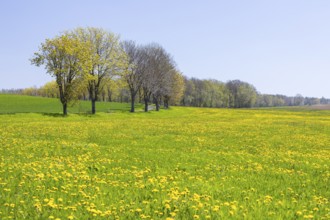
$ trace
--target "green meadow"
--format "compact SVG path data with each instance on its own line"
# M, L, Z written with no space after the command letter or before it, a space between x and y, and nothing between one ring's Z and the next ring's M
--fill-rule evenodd
M79 102L76 106L69 108L69 116L61 117L61 105L57 99L7 95L0 95L0 219L187 219L330 219L330 111L299 108L239 109L224 109L172 107L168 110L154 111L144 113L141 106L137 106L141 112L129 113L129 104L113 103L97 103L98 114L89 115L90 102Z
M56 114L62 112L62 106L59 100L52 98L36 97L32 96L10 95L0 94L0 114L9 113L33 113ZM98 112L104 112L125 111L129 111L130 107L130 103L119 103L99 102L96 104ZM91 105L90 101L79 101L70 105L69 104L68 113L82 114L89 113L91 109ZM142 111L142 105L137 105L137 108L140 108Z

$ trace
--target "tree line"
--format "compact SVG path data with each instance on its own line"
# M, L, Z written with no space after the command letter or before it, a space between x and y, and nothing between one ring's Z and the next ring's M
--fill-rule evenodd
M67 106L76 100L87 91L89 100L91 101L91 110L92 114L96 114L96 104L105 88L107 87L109 91L113 90L114 82L125 82L130 96L131 106L131 112L135 111L134 106L136 97L138 92L143 95L143 99L145 106L145 111L148 111L148 106L150 102L155 103L157 112L162 101L167 108L170 102L174 103L178 95L182 94L183 88L183 75L178 71L174 61L170 54L166 52L164 48L158 44L154 43L146 45L138 45L133 41L120 41L119 36L115 34L99 28L91 28L78 28L64 33L52 39L47 39L41 45L38 51L31 60L31 63L37 66L44 66L47 72L55 78L55 84L58 90L57 94L63 106L63 114L67 115Z
M238 80L231 80L225 83L217 80L205 80L185 77L180 73L172 56L160 45L156 43L152 43L145 45L139 45L132 41L121 41L118 35L99 28L88 27L90 28L78 28L68 31L51 39L47 39L40 45L39 49L30 60L32 64L38 66L44 66L48 74L54 77L54 81L50 82L39 88L32 87L24 89L2 90L1 93L10 93L58 98L63 105L63 114L67 115L67 106L74 103L78 100L90 100L92 114L96 114L96 101L106 101L131 102L131 112L135 112L135 102L144 103L144 111L148 111L148 107L152 102L158 112L162 104L166 109L171 105L176 105L202 107L231 108L240 108L307 105L324 104L329 104L330 100L323 98L304 97L298 94L294 97L279 95L260 94L252 84Z
M304 97L299 94L293 96L263 94L259 93L253 85L239 80L231 80L225 83L217 80L204 80L193 78L185 78L184 80L185 84L185 90L180 104L184 106L209 107L232 108L268 107L285 106L300 106L307 105L330 104L330 99L310 97Z
M265 94L258 93L251 84L237 80L233 80L226 83L216 80L203 80L194 78L190 78L183 76L183 89L182 94L178 93L173 95L171 105L202 107L224 108L257 107L266 107L289 106L315 105L324 104L330 104L330 99L325 98L305 97L299 94L292 96ZM105 81L97 101L112 102L131 102L131 97L129 88L123 79L119 78ZM31 87L23 89L10 89L6 90L2 89L0 93L15 94L34 96L39 96L53 98L60 98L57 85L55 81L51 81L40 87ZM78 96L78 100L90 100L88 90L84 89ZM143 103L143 95L141 89L136 94L134 102ZM239 88L234 89L234 85ZM176 86L180 87L177 83ZM241 84L246 86L240 86Z

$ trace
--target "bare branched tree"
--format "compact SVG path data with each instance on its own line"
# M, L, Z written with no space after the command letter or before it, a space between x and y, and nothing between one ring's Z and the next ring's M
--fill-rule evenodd
M166 93L170 90L171 84L170 76L170 72L175 70L175 64L173 60L170 55L166 52L164 48L157 44L153 43L148 45L145 47L146 59L146 64L145 71L143 77L143 81L142 86L145 105L145 111L148 111L148 103L152 97L157 109L155 110L159 110L162 99Z
M144 73L145 73L146 61L146 57L145 50L141 47L136 45L136 43L132 41L124 41L121 45L127 56L127 61L124 76L125 79L129 88L131 99L131 107L130 111L132 112L136 111L134 106L136 97L142 85Z

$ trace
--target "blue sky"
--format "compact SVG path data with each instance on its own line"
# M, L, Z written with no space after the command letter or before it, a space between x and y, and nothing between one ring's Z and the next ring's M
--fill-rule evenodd
M68 29L91 26L100 27L118 34L124 39L134 40L141 44L155 42L161 44L174 58L179 68L186 76L204 79L213 78L224 82L234 79L239 79L253 84L260 93L274 94L295 95L299 93L305 96L330 97L330 0L251 0L215 1L205 0L201 1L187 0L156 0L89 1L77 0L17 1L0 1L0 26L1 30L0 39L0 88L23 88L33 86L40 86L51 79L43 69L31 65L29 60L42 42L47 38L51 38Z

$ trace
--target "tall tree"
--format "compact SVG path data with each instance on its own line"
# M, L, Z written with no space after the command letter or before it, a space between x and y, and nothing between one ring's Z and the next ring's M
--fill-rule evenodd
M65 34L53 39L48 39L43 43L39 49L39 52L35 53L33 58L31 59L31 63L37 66L45 65L46 72L55 77L59 92L60 98L63 108L63 114L67 116L67 108L68 104L76 99L84 79L85 74L90 68L91 64L90 59L91 53L89 45L80 41L76 38Z
M157 44L153 43L145 46L146 54L146 65L143 77L142 87L145 105L145 111L148 111L148 103L151 97L151 95L156 106L157 112L160 108L161 99L162 99L166 91L170 85L169 74L170 72L175 70L175 65L173 60L170 55L166 52L164 48Z
M124 77L129 88L131 99L131 107L130 112L134 112L135 110L135 100L138 93L142 85L144 73L145 73L146 61L146 55L145 50L141 47L136 45L136 43L132 41L124 41L121 45L127 56L126 62L126 66L125 70Z
M193 102L195 97L194 96L195 86L191 79L184 77L184 88L185 86L183 97L182 96L181 104L184 106L194 106Z
M202 107L228 107L228 90L225 84L219 81L215 80L202 80L194 78L189 79L184 77L184 84L185 90L181 102L184 105Z
M256 88L255 90L254 86L248 83L240 81L241 80L231 80L233 81L229 81L225 84L229 92L229 107L238 108L251 107L256 103L257 95Z
M184 80L183 75L179 72L175 70L171 71L169 71L167 75L168 75L168 85L167 85L165 90L164 91L164 108L169 108L169 104L178 104L180 101L183 95L184 89Z
M124 54L119 44L119 36L112 33L99 28L88 27L90 28L78 28L69 33L84 42L88 43L93 54L90 58L92 63L90 70L89 68L88 85L89 97L91 101L92 107L91 111L94 115L96 112L96 102L103 88L104 83L102 82L107 78L111 78L116 75L120 74L122 69L123 65Z

